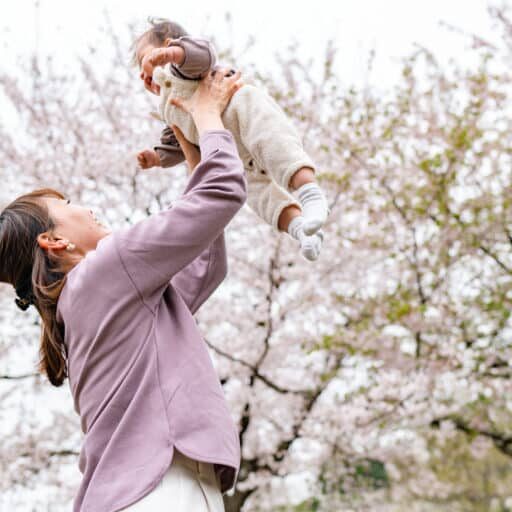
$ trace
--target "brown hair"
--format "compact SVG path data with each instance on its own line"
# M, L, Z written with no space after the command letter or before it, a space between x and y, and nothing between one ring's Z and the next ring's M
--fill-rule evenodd
M132 57L132 65L138 65L136 52L136 48L139 42L144 39L149 43L157 47L163 46L165 41L167 38L176 39L180 37L188 35L184 28L180 25L167 19L149 17L148 22L151 26L151 27L135 39L131 47L133 52Z
M39 246L37 236L41 233L54 230L56 226L44 202L39 199L43 197L55 197L64 200L64 195L53 189L45 188L20 196L7 206L0 215L0 281L12 284L19 296L15 300L20 309L26 310L32 303L41 316L42 326L39 352L40 358L38 368L41 373L45 373L53 386L61 386L67 375L67 352L64 342L64 327L57 322L56 309L58 298L67 278L56 257Z

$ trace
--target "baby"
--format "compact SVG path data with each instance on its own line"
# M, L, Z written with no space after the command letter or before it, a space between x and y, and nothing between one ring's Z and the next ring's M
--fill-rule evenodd
M315 165L304 150L298 132L275 101L263 90L246 83L232 98L222 117L225 127L231 131L235 139L246 172L248 187L248 204L256 214L271 226L276 232L285 231L300 243L302 255L309 260L318 259L324 236L321 227L327 219L329 208L323 192L314 179ZM138 154L139 165L145 169L156 166L169 167L184 161L184 156L170 126L177 125L189 141L197 145L199 138L192 116L180 107L181 101L191 97L198 85L198 81L209 72L215 72L216 54L211 44L207 40L189 37L181 26L166 20L150 21L152 27L136 39L134 58L139 66L146 89L160 97L160 118L168 125L162 132L161 143L152 150L144 150ZM298 202L291 193L296 191Z

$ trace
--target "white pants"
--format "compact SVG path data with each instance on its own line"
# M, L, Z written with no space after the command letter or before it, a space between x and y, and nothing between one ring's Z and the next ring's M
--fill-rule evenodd
M122 510L125 511L140 512L225 512L222 495L220 491L220 483L214 472L213 464L190 459L175 448L172 462L163 478L153 491L135 503Z

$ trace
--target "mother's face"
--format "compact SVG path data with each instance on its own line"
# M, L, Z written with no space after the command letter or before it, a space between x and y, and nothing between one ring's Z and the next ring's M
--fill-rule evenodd
M69 254L72 254L83 257L88 251L96 249L99 240L110 234L110 230L96 219L91 209L71 203L69 199L63 199L52 197L42 197L41 200L45 202L51 217L56 225L53 233L43 233L38 236L38 243L43 249L57 251L65 250L70 241L76 246Z

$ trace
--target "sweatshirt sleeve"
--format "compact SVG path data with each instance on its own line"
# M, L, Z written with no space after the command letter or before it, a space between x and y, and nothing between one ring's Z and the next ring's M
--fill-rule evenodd
M143 302L154 312L165 289L173 277L202 254L222 233L227 225L247 200L247 185L242 162L239 157L233 135L227 130L210 130L202 134L199 142L201 153L201 161L191 175L182 196L169 208L151 216L133 225L113 233L116 246L122 264ZM178 278L182 290L186 285L184 277L187 271Z
M174 166L184 161L185 157L177 139L172 129L166 126L161 133L160 144L155 146L152 148L156 151L160 158L160 166L165 168Z
M186 304L192 314L195 314L199 308L209 297L223 281L227 274L227 256L224 233L223 231L219 236L202 254L176 274L171 280L171 285L175 288Z
M186 79L198 80L202 78L215 66L217 58L215 50L213 46L207 39L195 38L188 36L183 36L172 41L169 46L180 46L185 51L185 60L180 66L172 65L172 67L179 76Z

